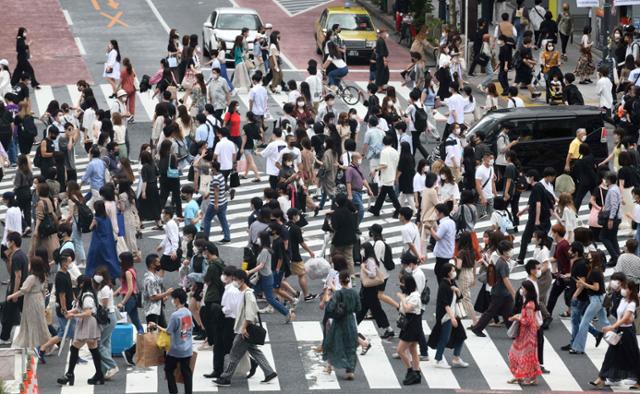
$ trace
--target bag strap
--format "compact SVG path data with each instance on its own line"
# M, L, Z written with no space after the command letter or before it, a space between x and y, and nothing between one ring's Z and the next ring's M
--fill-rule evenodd
M487 180L483 183L482 188L483 190L484 188L492 178L493 176L493 168L490 168L489 176Z

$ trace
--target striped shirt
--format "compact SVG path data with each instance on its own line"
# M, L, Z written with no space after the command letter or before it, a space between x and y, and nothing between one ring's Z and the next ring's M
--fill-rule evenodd
M226 190L226 185L224 176L220 173L213 175L211 180L210 187L210 205L214 205L215 201L215 195L216 189L218 192L218 201L219 207L227 203Z

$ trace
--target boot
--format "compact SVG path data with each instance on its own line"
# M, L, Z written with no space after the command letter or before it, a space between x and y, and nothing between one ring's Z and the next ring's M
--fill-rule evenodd
M96 372L92 378L88 379L87 383L90 385L99 385L97 384L104 385L104 376L102 372L101 361L101 355L98 347L90 350L93 360L94 365Z
M69 363L67 373L61 378L57 379L57 383L63 385L67 385L73 386L75 381L74 370L79 358L79 349L71 345L70 350Z

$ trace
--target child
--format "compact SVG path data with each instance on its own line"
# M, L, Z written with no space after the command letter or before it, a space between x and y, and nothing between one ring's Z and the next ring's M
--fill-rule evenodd
M557 219L566 229L566 238L569 243L574 242L574 231L577 226L577 211L574 205L572 196L568 193L561 193L559 197L557 207L554 215Z
M491 216L491 220L492 230L500 230L504 234L511 234L515 233L515 227L513 224L513 219L511 213L507 209L508 205L502 196L498 196L494 198L494 210Z
M550 105L559 105L564 103L564 96L563 94L562 83L559 79L558 75L554 75L550 83Z
M113 132L113 136L114 142L118 145L120 157L128 158L128 156L125 142L126 138L125 136L126 132L126 128L123 124L121 113L115 112L112 115Z

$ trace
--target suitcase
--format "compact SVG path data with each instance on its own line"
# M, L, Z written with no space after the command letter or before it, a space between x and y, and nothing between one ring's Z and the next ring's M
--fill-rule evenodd
M135 328L133 324L127 323L118 323L114 329L112 333L111 341L111 351L112 355L117 356L121 356L122 352L130 348L134 345L134 336Z

